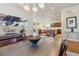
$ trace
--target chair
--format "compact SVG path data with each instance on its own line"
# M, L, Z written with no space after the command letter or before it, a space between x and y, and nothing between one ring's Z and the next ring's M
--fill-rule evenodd
M59 56L63 56L68 55L66 53L67 47L68 49L67 40L66 39L64 40L63 41L60 48L59 55Z

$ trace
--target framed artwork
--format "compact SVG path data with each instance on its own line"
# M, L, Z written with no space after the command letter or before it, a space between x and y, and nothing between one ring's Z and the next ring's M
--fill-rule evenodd
M7 15L9 16L3 17L5 18L1 21L4 21L6 26L11 25L15 22L17 22L21 21L20 18L21 17L11 16Z
M66 20L67 28L77 28L77 17L76 16L74 17L68 17Z

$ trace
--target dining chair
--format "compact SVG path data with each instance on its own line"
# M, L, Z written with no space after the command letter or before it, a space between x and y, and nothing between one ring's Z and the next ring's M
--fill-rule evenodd
M65 40L63 40L60 48L59 55L60 56L67 56L66 51L68 47L66 38Z

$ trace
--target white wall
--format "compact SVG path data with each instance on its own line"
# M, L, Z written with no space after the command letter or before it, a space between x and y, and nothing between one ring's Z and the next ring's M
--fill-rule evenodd
M76 40L74 41L78 40L79 42L79 5L75 6L68 8L62 10L61 12L61 16L62 28L62 33L63 39L66 38L70 40ZM68 29L66 26L66 18L69 17L74 17L72 16L77 16L77 28L75 28L73 33L71 33L71 29Z
M0 13L8 15L16 16L21 18L23 20L28 20L28 24L26 28L25 26L26 31L26 35L31 35L33 32L33 25L32 16L32 12L31 11L29 12L25 11L22 7L15 3L3 3L1 4L0 5Z

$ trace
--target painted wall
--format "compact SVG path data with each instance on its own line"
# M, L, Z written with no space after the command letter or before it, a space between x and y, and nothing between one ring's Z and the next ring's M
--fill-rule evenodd
M3 3L1 4L0 5L0 13L8 15L16 16L21 18L23 20L28 20L28 24L26 28L25 26L26 32L25 30L26 34L27 35L31 35L33 32L33 25L32 16L32 12L31 11L29 12L25 11L22 7L15 3Z
M79 5L77 5L75 6L61 10L61 16L62 28L62 35L63 39L68 38L66 39L73 40L77 41L75 40L79 41ZM66 26L66 18L69 17L74 17L72 16L77 16L77 28L75 28L73 33L72 33L70 28L69 30Z

